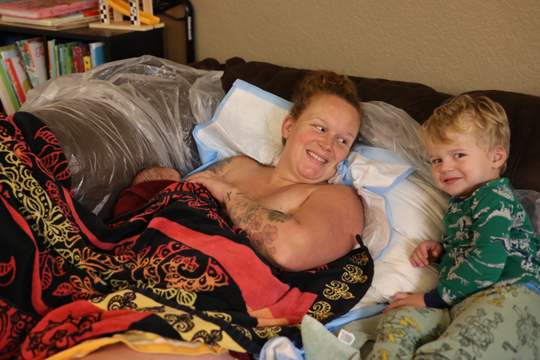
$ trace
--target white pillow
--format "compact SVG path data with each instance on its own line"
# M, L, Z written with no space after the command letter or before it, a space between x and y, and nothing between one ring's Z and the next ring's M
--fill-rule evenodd
M434 188L420 177L413 174L385 195L392 210L392 239L389 245L374 263L374 279L371 287L361 301L359 305L385 302L389 301L396 292L424 292L434 289L439 275L433 266L422 268L414 268L409 261L409 256L419 242L429 239L439 240L442 232L442 218L448 202L447 196Z
M209 122L200 124L195 127L193 133L202 164L207 166L212 163L239 154L248 155L259 162L268 165L273 164L277 161L282 147L281 136L281 126L282 122L292 106L292 103L242 80L236 80L221 102L212 118Z
M383 149L356 145L354 150L346 161L338 167L338 173L329 181L333 183L346 183L354 185L366 205L366 226L363 236L363 240L375 260L375 277L371 288L362 303L385 302L397 291L417 291L430 289L434 285L437 275L433 268L413 268L409 262L409 255L419 241L430 238L439 239L442 223L441 218L446 205L446 199L430 185L418 178L404 179L412 172L412 167L393 153ZM238 154L247 155L264 164L276 164L281 150L281 124L291 107L291 103L242 80L237 80L225 97L212 118L208 123L196 125L194 137L198 147L203 165L193 172L199 171L215 161ZM400 110L388 104L377 102L364 108L365 116L370 116L373 108L385 106L385 113L393 113L392 121L396 118L416 124L413 119L402 118L409 115L402 111L389 112L387 107Z

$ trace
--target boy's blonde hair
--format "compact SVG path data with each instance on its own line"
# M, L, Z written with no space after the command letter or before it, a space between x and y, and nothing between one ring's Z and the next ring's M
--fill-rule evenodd
M483 146L489 151L499 146L503 147L508 155L509 153L510 139L510 130L507 116L503 107L498 103L485 96L460 95L453 98L435 109L433 113L423 125L423 131L422 133L424 142L446 143L450 140L447 135L447 131L453 131L464 134L471 134L477 138L478 145Z

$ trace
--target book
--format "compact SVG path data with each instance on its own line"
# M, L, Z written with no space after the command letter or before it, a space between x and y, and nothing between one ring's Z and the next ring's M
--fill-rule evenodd
M98 5L98 0L19 0L4 3L0 3L0 14L2 15L20 17L34 19L38 19L54 17L70 14L81 10L90 9L97 9Z
M85 45L88 46L88 45L81 43L75 43L71 48L72 53L73 71L77 73L84 72L84 63L83 58L85 50L84 49Z
M0 100L7 115L11 114L17 111L20 105L18 101L8 75L3 65L0 68Z
M31 83L32 87L36 87L47 80L47 70L45 52L45 47L43 38L37 37L17 41L17 46L20 50L25 68Z
M104 63L105 63L105 56L104 43L102 42L94 42L89 44L91 60L92 60L92 68L94 68Z
M19 102L21 105L26 99L26 94L31 87L31 85L24 67L23 61L20 53L17 47L13 44L1 47L0 48L0 58L3 62L6 71L11 81Z
M58 64L56 46L56 39L51 39L47 41L48 66L49 78L54 79L58 77Z
M21 104L26 100L25 92L19 79L16 72L13 62L13 58L9 58L4 60L3 59L3 64L7 73L9 77L13 88L17 97L18 103Z
M95 21L99 17L90 17L88 18L82 19L76 22L72 22L68 23L51 26L38 25L32 24L23 24L11 22L4 21L0 19L0 25L16 26L41 30L57 31L64 30L79 28L84 27L88 27L89 24Z
M56 17L33 19L14 16L2 15L0 19L1 21L11 23L23 25L29 24L30 25L35 25L47 27L52 27L69 24L76 23L78 24L88 22L93 22L99 18L99 14L97 10L93 9L91 10L85 10L75 13L68 15Z
M92 64L91 57L88 52L88 54L83 56L84 71L88 71L92 69Z

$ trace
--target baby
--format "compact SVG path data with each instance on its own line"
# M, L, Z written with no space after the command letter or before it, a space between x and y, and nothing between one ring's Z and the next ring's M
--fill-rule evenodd
M437 354L443 358L540 358L540 296L538 288L540 278L539 247L540 237L536 233L522 205L517 199L508 179L500 176L505 169L509 151L510 131L506 114L502 106L486 97L480 96L461 95L438 107L423 126L423 138L431 160L432 174L438 187L451 196L444 220L443 241L429 240L421 242L412 253L410 260L413 266L422 267L438 260L439 278L437 287L426 293L396 293L377 329L377 337L371 357L403 358L422 357Z

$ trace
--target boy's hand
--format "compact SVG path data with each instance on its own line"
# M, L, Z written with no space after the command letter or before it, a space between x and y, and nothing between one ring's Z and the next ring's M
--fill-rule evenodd
M431 240L425 240L418 245L413 252L410 257L410 261L413 267L424 267L428 265L432 262L438 259L442 253L443 249L442 245L439 241Z
M385 312L394 309L407 306L411 306L417 308L425 308L426 306L424 299L424 293L414 293L398 292L393 296L392 301L384 311Z

